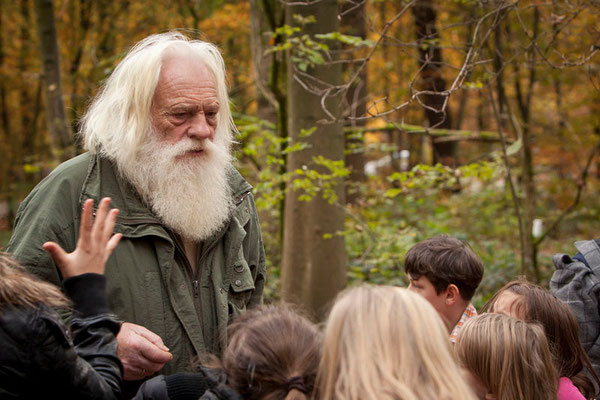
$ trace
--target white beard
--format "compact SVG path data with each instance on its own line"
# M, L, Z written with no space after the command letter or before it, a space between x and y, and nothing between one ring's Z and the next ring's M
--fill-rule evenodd
M119 168L123 174L139 192L142 197L166 226L188 240L201 241L208 238L222 228L229 220L234 207L233 198L227 177L232 161L228 144L221 142L214 143L208 140L201 141L187 137L174 144L164 144L157 139L158 134L154 131L149 134L150 140L139 149L135 160ZM187 151L202 149L202 154L180 159Z

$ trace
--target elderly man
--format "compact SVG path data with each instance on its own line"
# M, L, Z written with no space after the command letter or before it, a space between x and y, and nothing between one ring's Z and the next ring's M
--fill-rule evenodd
M34 273L47 281L60 284L62 277L41 244L54 240L67 251L75 249L82 206L86 199L111 198L113 206L121 210L114 230L123 234L123 239L107 263L106 271L108 296L111 309L124 321L117 339L126 380L139 380L158 371L167 374L187 369L194 355L220 352L226 344L226 327L230 318L246 308L260 303L265 280L265 257L251 187L232 166L230 147L235 129L229 107L223 59L216 47L208 43L189 40L178 32L149 36L136 45L115 69L83 118L80 134L88 151L60 165L32 191L20 207L8 250Z

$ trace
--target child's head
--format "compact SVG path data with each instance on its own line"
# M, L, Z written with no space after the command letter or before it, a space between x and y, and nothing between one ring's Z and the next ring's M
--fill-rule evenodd
M464 309L473 296L482 279L484 270L482 261L465 242L444 235L440 235L425 240L418 243L407 252L404 263L406 272L410 281L409 289L419 293L428 300L446 321L455 317L456 309Z
M498 400L511 400L518 399L525 400L556 399L558 379L543 328L538 324L526 322L506 315L496 314L482 314L468 320L459 333L455 346L455 351L460 364L483 386L492 397Z
M428 302L421 297L402 288L387 286L358 286L342 292L332 308L326 323L323 341L323 354L317 381L318 398L326 400L339 399L353 400L386 399L473 399L472 394L463 381L453 357L446 330L439 316Z
M584 367L598 381L587 355L579 339L579 327L576 317L567 305L548 291L539 286L523 280L516 280L508 283L493 296L483 308L490 312L511 315L522 320L538 322L543 327L552 351L555 366L559 375L569 377L587 398L594 397L594 385L584 372Z
M30 274L21 266L7 253L0 252L0 308L7 306L15 306L36 307L41 304L45 304L52 307L63 308L68 306L69 302L57 286L45 282Z
M285 306L265 306L243 313L228 328L229 343L222 357L222 367L227 375L227 383L239 392L243 399L307 399L312 392L320 358L320 336L315 325L297 313Z

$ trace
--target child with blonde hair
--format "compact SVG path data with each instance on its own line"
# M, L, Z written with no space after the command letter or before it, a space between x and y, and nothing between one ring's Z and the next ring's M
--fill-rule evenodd
M529 323L503 314L482 314L467 321L458 336L455 346L456 355L461 365L471 377L471 382L475 382L475 390L480 399L509 400L548 400L557 398L557 376L543 328L539 324Z
M328 400L340 399L347 400L382 400L391 399L414 400L467 400L476 399L463 379L453 357L447 330L436 311L424 298L403 288L387 286L358 286L342 292L333 306L326 323L323 341L323 354L317 378L317 399Z

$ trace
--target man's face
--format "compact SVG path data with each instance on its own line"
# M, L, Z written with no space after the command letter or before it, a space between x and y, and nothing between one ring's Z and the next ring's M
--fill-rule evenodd
M152 122L161 142L174 145L183 142L189 143L184 152L176 158L183 159L202 157L204 152L204 144L206 140L213 142L217 123L217 116L219 109L216 87L212 75L202 62L197 59L176 53L166 57L163 62L157 87L154 94L151 110Z
M443 318L446 312L445 296L445 292L441 292L440 294L437 294L435 288L427 277L421 276L416 279L409 275L409 284L408 289L420 295L426 299L438 312Z

